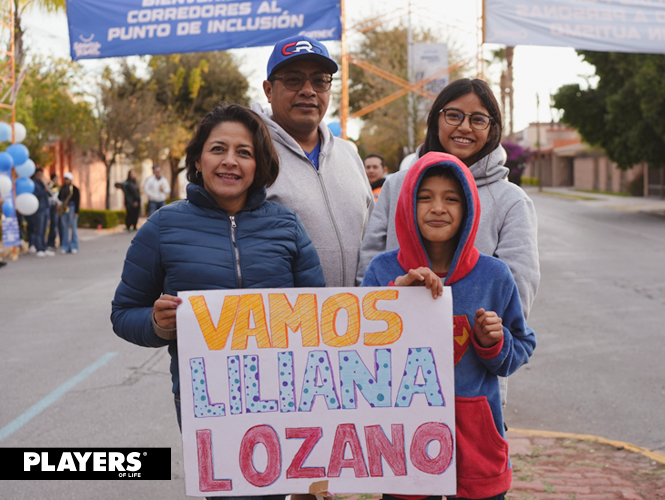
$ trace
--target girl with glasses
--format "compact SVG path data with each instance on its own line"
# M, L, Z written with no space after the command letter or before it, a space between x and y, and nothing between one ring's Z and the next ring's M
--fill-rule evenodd
M504 166L507 154L501 145L502 119L498 103L487 83L479 79L461 79L452 82L442 90L433 104L428 116L426 138L417 151L418 158L431 151L449 153L459 158L472 171L478 190L482 209L475 246L483 253L497 257L508 264L518 287L526 318L534 300L540 278L537 244L537 219L532 201L521 188L507 181L508 168ZM361 282L365 270L374 256L384 251L399 248L395 232L395 211L399 194L406 172L404 170L388 176L370 218L360 252L357 281Z

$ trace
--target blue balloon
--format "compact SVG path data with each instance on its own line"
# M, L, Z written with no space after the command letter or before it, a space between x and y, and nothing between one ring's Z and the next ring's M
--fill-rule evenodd
M328 124L328 127L331 131L335 137L339 137L341 133L341 126L340 122L332 122Z
M15 215L15 211L13 202L12 198L7 198L4 202L2 207L3 213L6 217L14 217Z
M0 142L6 142L11 140L12 134L12 129L10 125L8 123L4 122L0 122Z
M21 144L11 144L5 151L10 154L14 160L14 165L21 165L27 161L29 157L29 150L25 145Z
M14 167L15 172L17 176L23 178L27 177L31 177L34 173L36 169L35 163L31 159L27 159L24 163Z
M35 185L33 180L27 177L20 177L15 181L16 191L17 196L24 193L34 193Z
M14 161L13 158L9 153L5 152L0 152L0 172L9 173L14 165Z

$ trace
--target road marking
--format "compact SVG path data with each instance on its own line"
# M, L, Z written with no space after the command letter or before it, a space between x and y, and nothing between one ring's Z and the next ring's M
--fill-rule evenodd
M108 362L112 358L117 355L117 352L108 352L101 357L95 362L67 381L53 391L31 407L18 417L0 430L0 442L22 427L60 398L75 386Z

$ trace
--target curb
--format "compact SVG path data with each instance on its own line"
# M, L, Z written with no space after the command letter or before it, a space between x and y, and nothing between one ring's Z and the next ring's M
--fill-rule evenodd
M665 465L665 456L660 455L642 447L636 446L626 442L611 440L601 437L593 435L569 433L552 431L543 431L509 428L508 432L513 433L539 437L565 438L586 441L590 441L613 446L619 449L624 449L631 452L643 455L645 457Z

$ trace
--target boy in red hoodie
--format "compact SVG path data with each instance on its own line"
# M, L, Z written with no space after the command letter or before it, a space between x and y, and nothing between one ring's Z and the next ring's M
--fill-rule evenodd
M479 253L474 244L480 213L477 189L472 175L466 166L454 156L442 153L428 153L409 169L399 196L396 217L396 231L400 249L380 254L373 259L366 272L361 286L427 286L435 298L441 295L444 285L452 287L454 324L457 493L456 499L502 500L511 486L512 472L505 435L497 376L508 376L528 361L536 345L535 334L526 325L517 288L507 265L498 259ZM397 497L418 500L429 497L401 495ZM384 494L384 500L394 498Z

